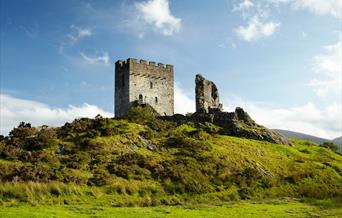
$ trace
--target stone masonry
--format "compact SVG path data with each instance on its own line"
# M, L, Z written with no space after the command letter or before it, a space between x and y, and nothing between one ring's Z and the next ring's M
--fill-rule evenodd
M215 84L211 81L205 79L202 75L198 74L197 74L195 79L196 87L195 91L196 97L196 112L201 113L208 113L213 110L216 111L222 111L222 105L219 100L219 97L218 90Z
M156 64L155 62L142 60L138 61L133 58L128 58L126 61L122 60L118 60L115 64L115 116L119 117L128 112L134 102L141 104L150 104L160 115L165 116L165 115L170 116L174 114L174 72L173 65L165 65L160 63Z
M268 129L258 124L241 108L237 107L234 112L223 112L223 107L219 100L219 95L218 90L215 84L211 81L207 80L201 75L197 75L195 80L196 84L196 111L190 118L184 117L185 118L202 122L209 122L214 124L223 128L221 131L228 135L248 138L252 139L269 141L269 142L282 144L287 145L293 145L287 138L276 132Z

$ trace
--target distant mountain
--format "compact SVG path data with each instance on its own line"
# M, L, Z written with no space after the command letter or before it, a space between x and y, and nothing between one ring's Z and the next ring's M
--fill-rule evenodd
M335 139L331 141L335 142L334 143L339 145L342 146L342 136Z
M278 132L286 137L291 138L295 138L299 139L308 140L312 141L318 144L321 144L328 141L332 141L331 140L314 136L302 133L286 130L274 129L273 130Z
M292 131L287 130L273 129L275 131L283 135L288 138L293 138L307 140L312 141L318 144L322 144L325 142L332 142L340 146L340 151L342 151L342 136L333 140L322 138L306 134Z

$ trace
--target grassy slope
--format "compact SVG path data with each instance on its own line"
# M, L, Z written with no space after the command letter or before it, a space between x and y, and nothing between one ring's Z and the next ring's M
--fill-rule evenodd
M8 218L17 217L25 218L54 217L112 217L119 218L123 217L127 218L144 217L148 218L157 217L190 217L222 218L227 217L338 217L342 215L341 205L327 208L321 205L316 205L293 201L286 200L278 201L257 202L246 201L238 202L233 202L219 206L203 206L191 207L169 206L147 207L142 208L140 207L119 207L121 208L113 207L86 205L64 206L66 205L48 206L40 206L20 205L0 207L0 217Z
M296 202L282 202L278 205L273 203L252 204L244 202L227 207L212 207L231 200L277 198L282 197L301 198L305 197L323 199L340 199L342 195L341 173L342 169L342 156L309 142L301 140L293 140L293 147L211 133L191 123L180 125L170 125L157 130L149 125L133 123L126 120L107 120L106 127L113 129L115 133L106 136L98 135L88 138L83 148L78 144L88 130L77 131L69 130L68 136L58 137L56 145L62 142L70 151L62 155L56 155L57 146L49 146L38 151L30 151L31 156L38 152L38 157L32 160L25 160L1 156L0 161L1 182L0 187L0 215L8 217L13 213L15 218L20 210L21 217L31 216L33 211L39 215L49 213L61 216L84 213L88 215L100 215L117 214L117 217L129 217L146 210L146 217L166 216L174 218L185 212L189 216L201 217L205 214L215 216L226 213L233 216L243 212L257 215L268 214L277 214L281 217L292 213L296 215L314 213L321 213L318 206ZM5 180L15 173L27 176L32 171L22 172L26 168L43 169L44 174L51 176L46 178L42 176L38 179L33 176L33 181L24 181L10 182ZM186 210L181 207L159 207L146 209L128 208L112 208L114 206L199 205L199 203L212 206L198 210ZM139 140L138 135L142 135L157 148L151 151ZM330 208L327 213L341 214L341 210ZM104 182L97 185L86 185L91 180ZM64 182L65 178L78 178L74 181ZM171 210L172 214L165 214L165 210ZM19 173L12 169L21 169ZM265 171L272 176L264 175ZM21 151L26 156L28 152Z

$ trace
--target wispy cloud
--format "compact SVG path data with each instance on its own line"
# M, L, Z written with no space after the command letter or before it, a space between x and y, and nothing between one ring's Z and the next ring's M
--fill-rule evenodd
M34 23L33 24L33 25L26 26L22 25L19 25L19 28L30 38L37 38L39 34L39 26L36 22Z
M110 61L110 58L108 52L105 52L101 55L91 56L93 57L85 55L82 51L80 54L84 61L85 60L87 63L92 64L99 64L108 65Z
M309 11L314 14L319 15L330 15L337 18L342 18L342 0L272 0L262 1L240 0L239 3L235 4L232 11L240 13L242 18L247 21L247 24L241 25L235 29L236 34L242 39L248 41L253 41L257 39L264 38L273 35L281 23L278 21L272 20L271 17L275 8L282 5L289 5L294 10L305 10ZM303 35L303 40L307 36Z
M296 8L301 9L307 9L312 12L318 15L330 15L338 18L342 18L342 1L340 0L298 0L293 2L293 6Z
M318 55L313 58L313 69L317 74L318 78L314 78L309 84L319 96L324 97L328 95L330 96L334 96L337 98L341 98L342 88L342 34L339 40L336 44L328 45L323 47L324 52Z
M238 4L234 5L233 10L234 11L242 11L250 8L254 6L254 3L252 1L248 0L243 0L245 1L242 1Z
M301 34L301 39L307 39L308 36L306 32L302 31Z
M280 25L280 23L279 22L271 21L261 21L258 15L255 16L249 19L247 26L240 26L235 30L238 35L239 36L243 39L247 41L250 41L265 37L271 36Z
M71 43L74 43L83 38L92 36L92 34L93 34L91 29L87 27L80 27L73 25L71 25L71 34L70 32L67 36L71 41Z
M76 106L70 105L65 108L54 108L46 104L40 102L29 100L17 98L9 95L0 94L0 113L1 117L0 122L0 134L7 135L12 128L18 125L20 121L28 122L35 126L45 125L56 126L62 125L66 122L69 122L76 118L83 117L89 117L94 118L98 113L105 117L112 117L113 114L105 111L95 105L91 105L86 103L80 106Z
M342 7L342 1L340 0L268 0L269 2L279 4L284 3L291 4L292 8L296 10L307 10L317 15L329 15L338 18L342 19L342 11L341 13Z
M181 19L176 17L172 15L169 6L169 1L167 0L146 0L148 1L138 2L135 3L135 7L138 13L138 19L142 20L148 24L153 25L156 29L160 30L162 34L167 35L172 35L180 30L181 26Z
M66 48L67 48L74 45L80 40L83 38L89 37L93 35L93 34L92 30L88 27L79 27L75 25L71 25L70 28L70 32L64 36L66 37L66 38L62 40L59 44L57 49L59 53L60 54L65 55L65 52Z
M244 21L247 22L245 25L240 25L234 30L237 35L243 40L250 41L254 41L261 38L265 38L270 36L274 34L276 30L280 25L281 23L270 18L271 12L270 8L269 8L268 4L254 3L249 0L244 0L239 3L233 6L233 12L238 12L241 16Z

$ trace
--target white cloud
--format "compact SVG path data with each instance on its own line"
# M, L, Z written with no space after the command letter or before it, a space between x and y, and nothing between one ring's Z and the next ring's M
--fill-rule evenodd
M258 15L257 15L250 18L247 26L240 26L236 29L235 30L239 37L240 36L243 40L250 41L255 40L260 38L265 37L271 36L280 25L280 23L279 22L271 21L261 21Z
M147 0L149 1L139 2L135 3L135 7L137 10L141 19L142 19L147 23L154 26L155 27L160 30L161 30L162 34L167 35L173 35L174 33L179 31L181 26L181 19L179 18L174 17L171 13L169 8L169 4L168 0Z
M315 14L320 15L330 15L338 18L342 18L342 1L340 0L297 0L292 3L294 8L299 9L306 9Z
M46 104L39 102L35 101L16 98L10 95L0 94L0 134L7 135L12 128L16 126L22 121L31 123L34 126L47 125L54 126L58 126L62 125L66 122L69 122L76 118L83 117L94 117L98 114L100 114L104 117L113 117L113 114L102 110L102 109L94 105L90 105L86 103L80 106L76 106L70 105L65 108L53 108Z
M313 135L316 136L331 139L338 137L342 135L342 105L337 103L332 103L331 105L321 108L310 102L306 104L299 106L287 108L277 108L264 103L250 102L236 97L234 98L226 99L224 105L226 110L233 111L237 105L244 108L256 122L270 128L282 129L295 131Z
M285 108L271 106L271 105L264 103L249 101L233 96L228 98L223 98L223 103L225 111L234 111L236 106L243 107L256 122L269 128L275 128L296 131L320 137L331 139L338 137L342 135L342 104L335 102L325 107L321 108L310 102L303 105L296 106ZM176 82L175 89L175 113L179 113L184 114L195 111L195 103L194 96L183 89Z
M91 57L86 55L82 52L80 54L83 59L87 62L91 64L101 64L108 65L110 60L108 52L104 52L103 55L95 56Z
M272 8L270 7L270 3L262 3L258 1L253 2L249 0L241 0L239 4L235 4L232 11L240 13L241 19L247 22L247 23L236 28L235 29L235 33L243 40L249 41L253 41L261 38L265 38L270 36L274 34L276 30L280 25L280 22L275 21L271 18L272 12Z
M308 36L306 32L302 31L301 36L302 39L306 39Z
M78 29L78 37L80 38L90 36L92 35L92 31L91 30L86 28L87 29L80 29L82 28Z
M269 2L278 4L281 3L290 3L294 10L302 9L307 10L317 15L330 15L337 18L342 18L342 1L340 0L268 0Z
M175 113L185 114L189 112L194 112L195 110L195 103L194 99L195 99L193 95L188 93L183 89L180 86L176 81L175 85L174 94Z
M240 0L239 3L233 6L233 12L239 12L244 20L248 20L248 23L245 25L240 25L235 31L241 38L247 41L251 41L260 38L264 37L271 36L280 25L280 22L270 20L270 16L272 15L274 10L278 6L287 4L294 10L305 10L309 11L314 14L319 15L330 15L334 17L342 19L342 0L276 0L258 1L244 0ZM306 39L306 34L303 34L301 38Z
M318 55L313 58L313 68L319 77L320 78L314 78L309 84L314 90L318 95L323 97L328 95L332 95L338 97L336 98L341 98L342 88L342 38L341 35L339 41L335 44L329 45L323 47L324 53Z
M273 107L268 104L248 101L242 99L237 97L232 97L223 101L225 110L232 111L238 106L243 107L257 123L267 126L269 128L274 128L291 130L331 139L342 135L342 105L337 103L332 103L331 105L321 108L310 102L300 106L285 108ZM59 126L76 118L83 117L95 117L98 113L105 117L113 117L113 113L107 112L96 106L85 103L80 106L76 106L70 105L65 108L53 108L46 104L36 101L21 99L8 95L0 94L0 134L7 135L12 128L18 125L20 121L29 122L35 126L46 125L55 126ZM175 112L184 114L195 111L195 103L193 95L184 91L176 82L175 89Z
M234 5L233 10L234 11L240 11L248 9L254 6L253 2L249 0L245 0L241 2L237 5Z
M78 41L82 38L89 37L92 35L92 30L90 28L84 27L84 28L73 25L71 25L72 32L66 36L70 39L71 43L74 43Z

